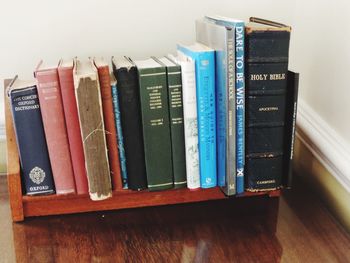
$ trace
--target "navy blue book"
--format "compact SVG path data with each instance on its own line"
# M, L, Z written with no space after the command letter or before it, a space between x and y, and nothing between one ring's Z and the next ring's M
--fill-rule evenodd
M11 108L17 143L20 159L22 174L22 180L24 184L24 188L27 195L46 194L51 194L55 192L49 157L42 120L38 96L35 81L26 81L18 80L16 76L9 86L7 92L10 98Z

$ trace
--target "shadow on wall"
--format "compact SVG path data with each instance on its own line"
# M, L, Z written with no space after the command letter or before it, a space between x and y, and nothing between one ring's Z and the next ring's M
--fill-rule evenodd
M5 174L6 172L6 141L4 140L0 140L0 175Z

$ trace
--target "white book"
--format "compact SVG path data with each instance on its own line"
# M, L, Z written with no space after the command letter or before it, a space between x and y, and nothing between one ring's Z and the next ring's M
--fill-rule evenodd
M181 65L182 85L183 107L184 126L185 144L186 165L186 169L187 185L189 189L195 189L200 187L199 155L198 140L197 110L196 95L196 89L195 66L194 62L192 59L181 52L178 51L178 56L175 58L171 56L174 60Z

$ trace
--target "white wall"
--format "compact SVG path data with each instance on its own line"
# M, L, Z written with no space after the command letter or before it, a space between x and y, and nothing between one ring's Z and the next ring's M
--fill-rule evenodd
M189 43L194 40L194 20L206 14L220 14L247 20L251 16L259 16L292 24L295 7L295 1L253 0L218 0L214 1L206 0L147 0L143 1L111 0L59 0L55 1L39 0L22 1L16 0L1 1L0 30L1 34L0 53L0 79L11 77L17 73L23 78L31 78L33 69L40 58L50 61L57 61L61 57L72 57L103 56L109 59L111 55L127 55L137 58L145 58L151 55L162 55L175 50L176 42ZM3 114L2 89L0 99L1 103L0 126L4 119Z
M300 98L333 129L338 139L344 141L347 148L350 144L350 24L348 20L350 15L350 1L346 0L335 0L331 1L319 0L297 0L293 25L293 43L290 55L291 61L290 65L301 73L300 78Z
M208 13L216 13L247 20L249 16L259 16L280 21L293 26L291 42L290 66L301 73L300 88L300 97L312 108L346 141L350 144L350 121L346 121L350 115L349 89L348 78L350 70L350 24L346 21L350 13L350 2L346 0L335 0L331 1L321 0L286 0L282 1L266 0L218 0L214 1L206 0L148 0L140 1L100 0L61 0L55 1L37 0L25 1L14 0L10 1L1 1L0 30L1 34L0 55L0 80L18 74L24 78L31 77L33 69L40 58L51 61L56 61L61 57L77 56L81 57L94 56L128 55L137 58L144 58L151 55L161 55L174 51L176 42L188 43L194 40L194 20ZM3 122L3 93L1 89L0 96L0 129Z
M30 78L36 64L41 58L50 61L57 61L62 57L74 57L103 56L109 59L111 55L128 55L137 59L174 52L176 43L191 43L194 39L194 20L206 14L220 14L247 20L251 15L284 22L292 26L290 57L290 67L301 73L299 98L308 106L303 109L311 108L313 120L320 118L324 121L318 121L326 132L326 140L342 145L345 152L350 149L350 85L348 79L350 75L350 24L347 20L350 14L350 0L282 0L278 1L272 0L138 0L131 1L122 0L59 0L55 1L39 0L22 1L18 0L2 0L0 4L1 13L0 18L0 80L19 74L23 78ZM3 110L3 91L1 87L0 92L0 140L4 133L3 128L4 121Z

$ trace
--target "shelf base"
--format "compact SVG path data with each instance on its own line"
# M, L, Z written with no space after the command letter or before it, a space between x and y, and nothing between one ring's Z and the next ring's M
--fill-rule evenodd
M23 213L24 217L52 215L66 214L97 211L117 210L131 208L166 205L199 202L211 200L228 199L218 187L214 188L206 189L190 190L186 188L155 192L143 191L138 192L136 191L125 190L113 192L113 196L111 198L101 201L92 201L87 194L83 195L58 195L36 196L23 196ZM236 197L243 197L267 195L271 197L278 197L281 191L277 190L276 191L252 193L248 192Z
M10 103L8 99L5 100L5 111L7 143L7 173L9 196L13 222L18 222L22 221L27 217L66 214L79 213L97 211L117 210L131 208L177 204L189 203L223 199L229 199L218 187L206 189L190 190L186 188L155 192L123 190L113 192L112 198L102 201L92 201L88 195L58 195L36 196L28 196L22 195L22 191L19 160L14 129L11 117ZM280 190L254 193L248 192L235 197L243 197L267 195L271 197L276 197L280 195ZM4 87L6 87L10 80L5 80ZM6 93L4 88L4 95L7 99Z

